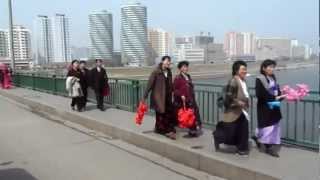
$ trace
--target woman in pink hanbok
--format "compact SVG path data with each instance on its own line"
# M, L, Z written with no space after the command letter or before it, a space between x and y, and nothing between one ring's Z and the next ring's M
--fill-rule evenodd
M10 89L12 86L11 72L8 66L4 64L0 64L0 73L2 73L1 75L2 79L1 77L1 81L0 83L2 88L5 89Z

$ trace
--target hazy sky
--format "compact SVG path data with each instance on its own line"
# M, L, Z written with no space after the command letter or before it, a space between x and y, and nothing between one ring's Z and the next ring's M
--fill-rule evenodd
M254 32L260 37L285 37L298 39L300 43L305 43L309 44L313 47L317 47L319 31L319 0L141 0L141 2L148 7L148 27L160 27L168 31L174 32L178 35L193 35L197 34L201 31L208 31L212 33L218 42L222 42L224 33L230 31L245 31ZM72 45L81 46L87 46L88 42L88 15L91 11L105 9L113 13L114 29L115 49L119 49L120 23L120 5L127 1L121 0L13 0L14 16L14 23L24 25L32 30L33 19L39 14L54 15L54 13L64 13L70 17L70 22L71 26L70 30ZM0 0L0 29L7 29L8 19L7 0Z

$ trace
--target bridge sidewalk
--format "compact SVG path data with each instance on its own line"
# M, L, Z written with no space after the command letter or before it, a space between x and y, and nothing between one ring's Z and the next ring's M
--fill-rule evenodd
M317 153L290 147L282 147L280 154L280 158L274 158L260 152L253 146L249 157L240 157L236 155L218 152L214 152L211 134L211 130L206 129L201 137L193 139L187 139L183 137L186 133L180 130L176 141L173 141L152 132L154 124L154 117L150 116L146 116L141 126L136 126L134 122L134 113L111 108L108 109L104 112L98 111L93 104L89 103L87 112L77 112L71 111L69 98L58 96L20 88L16 88L8 91L0 90L0 95L4 96L26 105L33 111L37 113L45 113L50 115L59 116L67 121L71 121L112 136L159 154L178 162L186 165L209 173L216 176L234 180L257 180L274 179L297 180L314 180L319 179L319 156Z

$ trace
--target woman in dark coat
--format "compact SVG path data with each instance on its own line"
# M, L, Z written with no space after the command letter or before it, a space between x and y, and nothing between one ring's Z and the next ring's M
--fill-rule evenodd
M201 130L201 120L197 103L196 102L194 90L194 86L192 82L191 76L188 74L189 62L187 61L182 61L178 63L178 68L180 72L175 78L173 83L174 89L174 106L175 104L177 110L185 106L187 107L185 108L192 108L194 111L196 118L196 122L193 127L190 128L188 133L189 137L197 137L198 135L198 129Z
M248 116L249 100L249 95L245 80L247 73L247 64L243 61L235 61L232 67L232 72L233 78L227 83L226 90L224 100L224 113L223 120L217 124L216 129L213 134L216 151L220 149L219 144L236 145L237 149L239 155L243 155L245 156L249 154L248 138L249 134L248 126L249 114Z
M88 94L88 90L90 79L89 73L90 73L88 69L86 67L86 61L80 61L80 67L79 65L80 73L80 83L83 94L82 101L82 108L85 109L86 107Z
M273 72L276 65L275 61L267 59L261 65L260 71L261 75L256 78L256 85L255 89L256 91L256 95L258 99L257 105L258 127L256 131L256 137L252 137L256 142L257 146L260 148L263 143L267 151L265 152L275 157L279 157L277 145L281 144L280 140L281 136L280 129L280 121L282 117L280 107L279 105L274 107L269 103L274 102L280 103L279 101L283 99L286 95L282 95Z
M162 62L158 66L151 74L148 81L147 87L144 94L144 102L148 97L151 91L151 108L155 109L156 115L155 132L166 136L171 139L176 139L176 132L175 127L176 121L174 111L174 107L172 101L173 86L172 81L172 73L170 69L171 59L169 56L162 57Z
M71 64L71 68L69 70L67 74L67 77L75 77L79 79L80 81L81 75L79 68L79 61L77 60L73 60ZM77 106L77 109L79 112L83 110L82 103L82 97L76 97L72 98L71 106L72 110L75 110L75 106Z

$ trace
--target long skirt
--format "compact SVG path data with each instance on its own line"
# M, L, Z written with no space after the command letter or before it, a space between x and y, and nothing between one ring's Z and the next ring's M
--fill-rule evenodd
M257 137L259 142L265 144L281 144L281 129L280 124L279 122L275 124L267 127L261 128L257 128L256 131L256 137Z
M12 87L12 83L11 76L8 74L4 74L3 77L2 88L5 89L10 89Z
M156 112L156 119L155 128L155 132L161 134L166 134L172 132L176 132L175 128L176 122L175 114L174 109L172 105L168 106L167 105L165 109L166 109L164 113L162 113Z
M216 129L214 133L215 141L218 141L219 144L233 145L237 146L238 150L241 151L245 151L249 150L248 143L249 130L248 127L248 121L245 116L244 114L241 114L239 118L235 121L230 123L228 122L224 122L222 121L217 124Z

